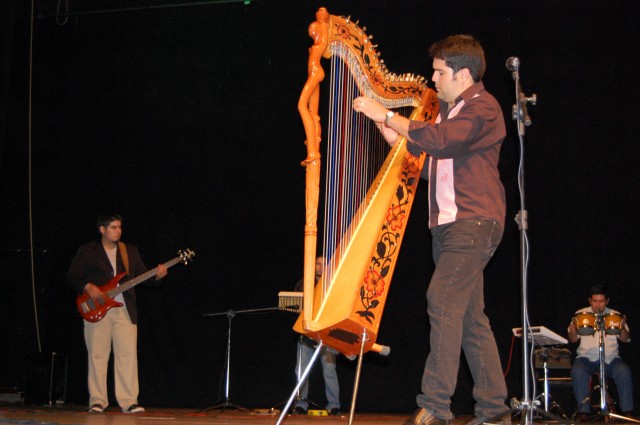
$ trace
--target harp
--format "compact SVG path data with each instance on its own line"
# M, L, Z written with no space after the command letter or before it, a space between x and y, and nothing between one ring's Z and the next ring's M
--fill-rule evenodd
M388 71L366 32L349 18L330 15L325 8L320 8L308 30L313 43L309 50L308 77L297 106L305 129L307 156L302 164L306 169L303 309L293 329L350 357L368 351L382 352L384 348L376 340L393 273L425 157L412 155L407 151L405 138L400 137L391 149L383 139L372 121L352 110L352 99L362 95L375 99L389 109L400 110L403 115L415 120L434 121L438 113L438 103L435 92L427 87L424 78L410 74L396 75ZM321 162L320 84L325 79L322 59L328 59L330 63L326 164L322 249L326 264L320 282L315 283L315 264L318 242L318 209L320 202Z

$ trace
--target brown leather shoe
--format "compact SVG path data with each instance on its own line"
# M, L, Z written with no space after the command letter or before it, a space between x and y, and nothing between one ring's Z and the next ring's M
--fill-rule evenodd
M413 414L403 425L449 425L454 421L451 419L442 419L437 417L433 415L424 408L418 408Z

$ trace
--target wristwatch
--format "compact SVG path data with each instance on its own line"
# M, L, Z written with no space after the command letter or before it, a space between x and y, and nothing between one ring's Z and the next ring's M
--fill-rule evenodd
M384 120L384 125L388 127L389 125L389 121L396 113L392 111L388 111Z

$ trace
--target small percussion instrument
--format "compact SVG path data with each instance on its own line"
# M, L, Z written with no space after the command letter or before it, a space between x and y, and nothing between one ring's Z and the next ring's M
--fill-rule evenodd
M604 330L607 335L618 335L621 333L623 316L617 313L611 313L604 315Z
M279 301L278 308L279 310L292 312L296 313L300 313L302 310L303 294L302 292L298 292L280 291L278 294Z
M573 322L576 327L576 331L578 335L587 336L595 334L596 328L596 314L589 312L581 312L583 313L578 313L573 316Z

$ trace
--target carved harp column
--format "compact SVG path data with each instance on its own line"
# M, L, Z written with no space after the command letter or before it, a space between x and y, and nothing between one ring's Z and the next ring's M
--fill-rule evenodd
M365 30L347 18L330 15L325 8L320 8L308 32L314 43L309 50L308 78L300 96L298 107L305 130L307 157L301 164L306 167L306 196L303 311L294 327L295 331L320 341L346 355L359 354L362 343L365 351L382 349L375 342L400 247L424 161L425 155L417 157L407 152L405 139L401 137L391 149L369 119L352 111L352 99L361 95L375 99L389 109L395 109L414 120L434 121L439 110L435 92L427 87L424 78L412 74L396 75L387 70ZM327 96L327 144L323 146L319 111L326 109L319 102ZM326 96L321 96L320 87L326 76L322 66L323 59L330 61L330 79ZM321 202L324 208L322 242L322 253L318 254L318 209ZM323 275L319 282L315 282L315 259L322 254L326 262ZM321 152L326 154L325 180L321 179ZM324 186L324 198L320 198L321 182ZM363 331L367 336L367 341L361 342Z

